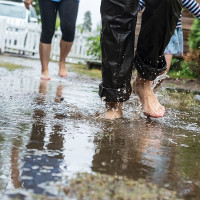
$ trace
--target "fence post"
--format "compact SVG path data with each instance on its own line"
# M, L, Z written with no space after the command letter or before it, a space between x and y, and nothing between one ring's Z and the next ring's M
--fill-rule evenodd
M0 20L0 31L1 35L0 40L0 49L1 53L4 53L5 49L5 38L7 26L5 25L7 25L5 20Z

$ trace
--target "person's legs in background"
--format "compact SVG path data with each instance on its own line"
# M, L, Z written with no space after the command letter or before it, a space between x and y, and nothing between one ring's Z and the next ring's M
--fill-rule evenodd
M166 62L166 66L167 66L166 70L153 81L152 82L152 88L154 92L157 91L157 90L167 77L167 75L170 69L173 56L172 54L164 54Z
M48 66L50 58L51 47L51 43L55 30L55 25L57 13L56 11L58 7L58 3L52 1L46 0L39 0L40 11L41 15L42 27L42 31L39 48L41 64L42 66L42 74L41 79L46 80L50 80L50 77L48 71Z
M164 53L166 62L167 64L167 68L165 72L157 77L153 83L153 89L155 90L163 83L166 78L171 66L172 59L174 55L178 57L182 57L183 55L183 31L181 27L177 27L179 28L176 28L173 36L172 36L168 45L166 48Z
M167 66L166 72L167 74L170 69L171 64L173 56L172 54L165 54L165 58Z
M52 44L47 44L40 42L39 48L40 58L41 63L42 67L41 74L42 72L41 79L44 80L50 80L50 78L48 70L48 64L50 59L51 45Z
M135 66L138 72L138 74L133 86L135 91L138 95L142 104L142 107L145 115L157 118L163 116L165 112L165 108L161 105L154 94L152 87L152 81L155 80L158 75L162 73L166 70L166 62L163 54L166 47L170 39L173 34L180 15L181 9L181 4L179 0L146 0L146 7L142 17L142 24L141 31L139 36L137 48L136 53L134 60Z
M59 13L61 24L62 38L60 42L60 51L59 70L59 74L62 78L63 77L67 76L67 70L65 64L67 55L68 55L71 49L73 43L75 32L75 26L77 17L79 2L76 0L64 0L63 2L62 0L59 6Z
M59 67L59 75L62 77L64 77L68 75L66 66L65 64L67 55L68 55L71 49L73 42L67 42L61 39L60 44L60 52Z
M128 100L130 96L132 91L130 82L132 73L133 60L134 56L134 45L135 29L137 17L138 7L138 0L102 0L101 5L102 28L101 37L102 59L102 82L99 87L99 94L102 99L106 101L106 106L105 119L114 119L122 117L122 102Z

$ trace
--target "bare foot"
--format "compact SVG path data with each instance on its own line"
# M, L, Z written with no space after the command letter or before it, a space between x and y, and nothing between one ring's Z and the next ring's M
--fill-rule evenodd
M65 67L65 63L59 62L59 75L62 77L66 77L68 75L66 65Z
M122 103L120 102L114 102L110 103L106 103L106 112L104 114L104 118L109 120L113 120L121 118L123 116L122 109Z
M46 72L42 72L42 74L40 78L42 80L50 80L51 79L48 73L48 71Z
M142 104L142 108L145 116L156 118L163 117L163 116L165 112L165 107L160 104L152 90L152 81L147 80L143 79L138 76L137 75L136 79L133 84L133 92L137 94L139 97Z

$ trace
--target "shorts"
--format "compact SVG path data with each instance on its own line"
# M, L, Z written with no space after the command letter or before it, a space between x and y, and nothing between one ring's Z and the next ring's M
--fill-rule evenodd
M166 48L164 53L167 54L179 56L182 56L183 54L183 33L182 28L176 28L173 36L172 36L168 45Z

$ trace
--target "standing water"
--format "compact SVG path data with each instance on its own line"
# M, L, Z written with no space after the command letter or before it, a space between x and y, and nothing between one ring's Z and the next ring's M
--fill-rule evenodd
M71 72L67 78L60 78L57 74L58 68L56 63L50 63L51 81L40 81L40 64L38 60L1 56L0 63L8 62L27 66L27 68L10 71L5 68L0 68L0 152L0 193L1 199L38 199L32 196L42 194L48 196L64 197L61 187L67 184L69 178L79 172L98 173L112 175L120 175L135 180L142 178L149 182L177 192L180 197L187 199L200 199L200 109L198 101L184 103L181 98L177 102L177 96L173 97L165 92L158 92L158 98L167 108L166 115L161 119L147 119L141 115L141 111L137 98L133 96L124 106L124 118L116 121L106 121L99 118L99 113L103 112L104 105L100 100L98 94L98 83L101 81Z

